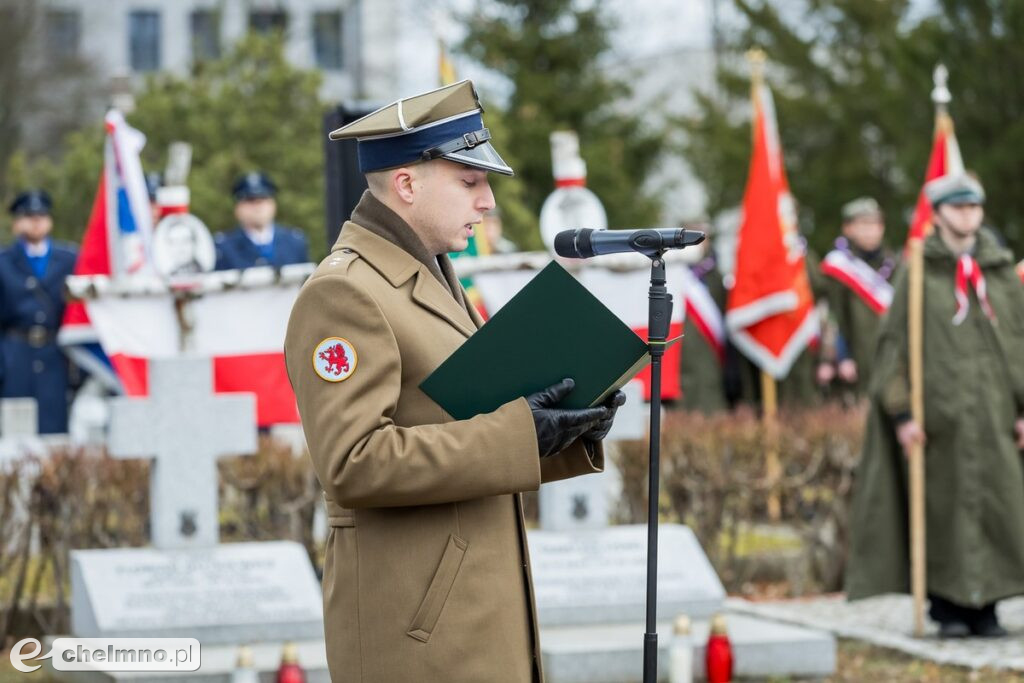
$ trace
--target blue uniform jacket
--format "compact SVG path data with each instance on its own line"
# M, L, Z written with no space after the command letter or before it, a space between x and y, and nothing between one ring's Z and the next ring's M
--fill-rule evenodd
M56 335L62 320L65 306L64 293L64 279L72 273L77 257L74 247L51 242L47 266L42 278L37 278L20 242L15 243L0 251L0 349L2 353L2 397L34 397L38 403L39 433L65 433L67 428L69 401L68 380L69 360L56 344Z
M295 229L275 224L272 248L272 256L269 260L261 253L261 249L247 236L241 227L217 234L215 239L217 251L216 270L242 269L257 266L271 265L277 267L295 263L309 262L307 240L303 233Z

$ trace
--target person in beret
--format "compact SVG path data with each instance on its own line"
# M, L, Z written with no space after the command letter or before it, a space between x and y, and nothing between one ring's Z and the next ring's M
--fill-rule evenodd
M307 238L301 231L274 223L277 209L276 199L277 187L265 173L253 171L245 174L237 179L232 189L238 225L231 231L219 233L214 237L217 250L216 270L242 269L257 266L271 266L278 268L288 264L309 262Z
M466 420L455 420L418 388L420 383L484 323L456 277L447 253L465 250L475 227L495 204L488 173L514 173L493 147L473 84L463 81L428 93L400 100L329 134L332 140L356 138L360 167L369 185L331 251L302 288L292 311L285 339L286 362L314 467L324 492L330 522L323 581L327 656L332 679L364 683L481 682L526 683L543 680L521 495L545 482L603 470L602 440L610 429L621 392L604 405L579 411L553 408L574 386L570 379Z
M834 358L822 359L818 372L819 382L826 383L835 376L846 390L858 398L864 394L870 380L875 344L881 319L891 303L893 293L891 282L899 262L898 256L886 248L883 242L885 231L884 215L877 201L869 197L861 197L845 204L842 209L841 235L836 239L834 247L821 262L820 269L825 278L825 290L831 318L835 323Z
M0 253L0 320L2 363L2 397L7 398L33 398L37 401L39 433L67 433L70 400L69 361L56 342L56 335L62 320L65 306L64 291L65 278L72 273L77 257L76 248L50 240L52 200L46 190L32 189L19 193L9 207L15 241Z
M923 332L924 424L912 420L908 371L908 276L905 270L897 276L892 304L881 326L870 393L872 401L851 510L851 548L846 580L850 600L882 593L909 592L907 477L904 455L914 444L924 445L926 521L927 582L931 616L938 624L940 637L998 637L1006 634L996 615L997 601L1024 593L1024 472L1021 455L1024 438L1024 290L1017 279L1011 254L983 224L985 193L977 180L961 172L941 177L925 185L925 193L932 206L934 231L924 242Z

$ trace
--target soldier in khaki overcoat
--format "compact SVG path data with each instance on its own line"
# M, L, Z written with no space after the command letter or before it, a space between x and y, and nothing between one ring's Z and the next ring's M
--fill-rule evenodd
M332 679L339 683L467 682L494 681L525 683L542 680L536 621L520 492L538 489L540 483L603 470L602 444L622 395L614 395L607 406L575 411L552 408L573 387L570 380L470 419L456 421L418 388L421 382L483 324L451 269L446 253L465 249L474 226L494 204L487 173L513 174L490 144L473 84L465 81L429 93L401 100L331 133L331 139L357 138L361 169L370 184L330 253L302 289L292 313L285 342L287 365L314 465L326 497L331 530L327 542L323 582L327 655Z

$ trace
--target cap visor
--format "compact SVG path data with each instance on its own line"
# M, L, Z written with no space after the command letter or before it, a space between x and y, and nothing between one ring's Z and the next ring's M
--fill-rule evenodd
M470 149L459 150L458 152L442 155L446 159L455 162L508 176L515 176L512 168L508 166L489 142L485 142Z

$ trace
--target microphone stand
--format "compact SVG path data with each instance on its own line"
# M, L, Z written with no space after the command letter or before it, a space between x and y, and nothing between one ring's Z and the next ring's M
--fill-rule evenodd
M657 611L657 588L658 518L660 482L659 476L660 462L661 398L662 361L669 332L673 304L671 294L667 291L664 255L664 249L650 256L652 262L649 294L648 343L651 360L651 393L649 447L649 477L647 575L646 598L646 630L644 638L643 683L656 683L658 674L658 640L656 619Z

